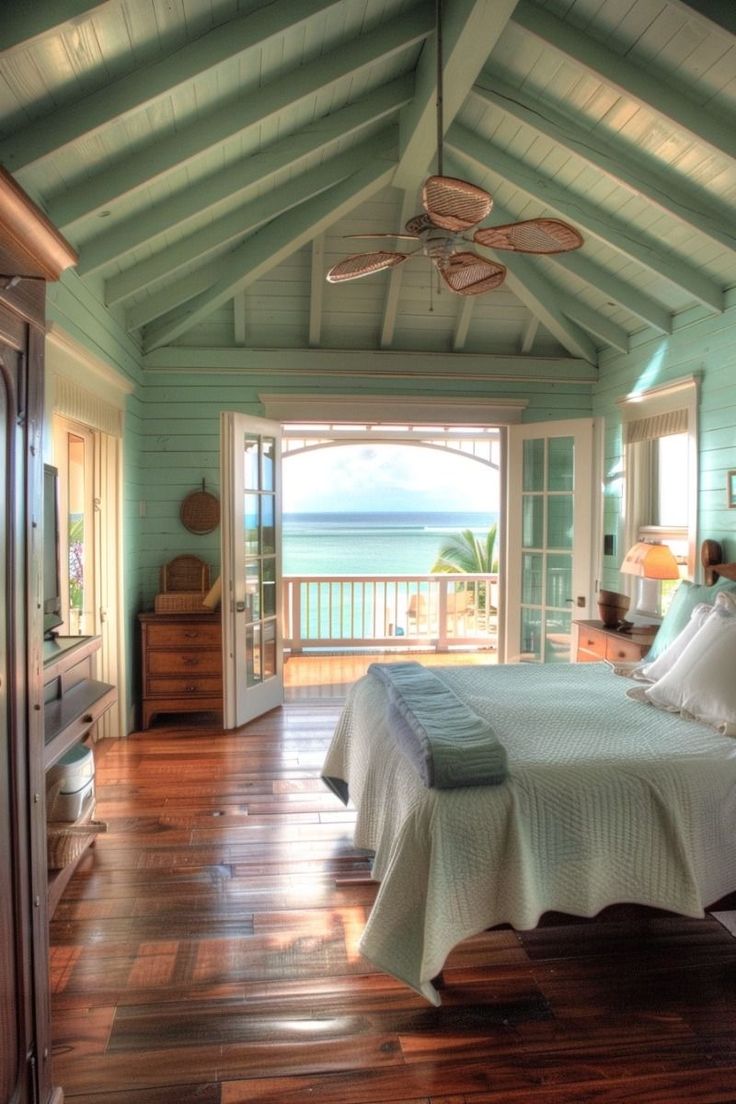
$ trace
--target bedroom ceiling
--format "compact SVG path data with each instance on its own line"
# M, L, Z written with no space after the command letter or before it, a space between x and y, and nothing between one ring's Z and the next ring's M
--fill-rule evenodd
M491 191L496 205L483 226L539 216L562 217L583 233L583 249L551 258L482 251L509 267L503 287L478 297L438 293L426 258L413 257L399 268L341 285L327 285L324 274L340 257L378 245L344 240L347 235L400 229L420 209L421 182L436 167L434 0L33 0L5 0L0 27L0 159L78 250L81 281L141 343L150 364L175 361L181 348L405 350L575 357L596 364L601 348L627 349L630 335L644 329L668 334L675 315L696 306L717 314L736 278L736 4L716 0L444 0L445 171Z

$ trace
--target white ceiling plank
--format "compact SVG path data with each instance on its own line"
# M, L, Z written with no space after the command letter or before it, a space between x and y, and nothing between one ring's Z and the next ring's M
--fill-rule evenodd
M246 343L247 334L246 311L246 292L240 292L235 295L233 301L233 335L235 345L244 346Z
M348 76L354 77L363 69L392 56L421 41L431 30L431 15L426 7L420 7L382 25L325 56L300 67L286 80L280 77L261 88L257 94L215 108L178 132L131 152L89 180L48 201L47 210L55 225L65 228L179 169L198 156L216 147L225 140L277 117L284 109L318 93Z
M560 148L568 150L611 179L624 184L636 194L644 197L665 213L678 219L693 229L731 250L736 249L736 233L731 212L724 204L719 208L708 200L702 189L691 188L683 183L676 172L663 169L658 173L649 170L641 160L636 162L623 144L601 139L588 129L584 129L543 101L509 85L500 74L485 71L472 91L484 103L494 106L553 141Z
M539 320L536 315L530 312L529 318L527 324L524 329L521 342L520 349L521 354L525 355L530 353L533 347L539 324Z
M446 6L442 31L443 45L443 121L445 130L455 117L503 30L518 0L455 0ZM394 181L395 186L407 189L417 189L437 150L436 100L437 94L436 45L426 42L417 66L414 100L401 111L401 154Z
M370 124L379 122L396 113L411 98L414 78L410 75L390 82L349 105L321 118L261 150L230 165L119 222L114 228L87 241L82 248L78 270L81 275L93 273L114 262L119 262L142 245L154 244L156 238L201 217L202 213L252 188L260 186L271 177L287 168L299 168L306 160L326 151L337 142L344 143Z
M732 159L736 158L736 126L721 112L709 112L694 100L663 81L656 72L651 74L625 57L610 50L606 46L528 0L520 0L511 18L529 33L573 60L583 68L617 89L625 99L633 99L642 106L652 109L700 142L704 142Z
M632 284L624 281L576 251L574 253L551 255L547 258L551 263L559 266L570 272L583 282L588 283L599 291L608 299L631 313L647 325L664 334L671 334L673 330L672 315L658 303Z
M31 0L4 0L0 30L0 51L4 52L20 47L27 49L34 40L49 34L57 34L66 30L97 13L118 3L118 0Z
M271 4L225 23L160 59L100 87L82 99L26 125L0 145L0 161L11 171L17 171L80 139L111 125L118 125L128 114L145 109L207 71L247 51L264 47L277 37L297 28L314 15L338 6L341 0L290 0L289 4Z
M383 309L380 343L380 348L389 348L393 343L404 270L404 266L400 265L390 271ZM416 212L417 203L416 190L413 188L405 191L397 228L397 232L403 232L406 223Z
M708 29L712 30L718 27L732 35L736 35L736 7L731 0L669 0L669 3L680 10L690 18L696 18Z
M473 296L462 297L456 317L453 333L452 346L454 352L460 352L464 347L466 342L471 321L477 297Z
M568 219L584 233L592 234L625 256L635 260L644 267L667 280L713 311L722 312L724 308L723 291L713 280L675 255L663 251L618 217L562 187L552 179L542 176L529 166L508 155L505 151L484 141L465 128L455 123L448 133L448 144L453 150L505 180Z
M295 177L279 187L265 192L256 199L232 211L107 281L105 285L105 301L109 306L138 294L147 287L165 278L169 280L178 271L239 240L260 226L339 182L370 162L376 154L396 147L398 128L389 127L373 138L334 157Z
M292 253L303 246L388 184L393 174L395 163L374 157L371 164L334 188L302 205L266 227L218 262L219 277L213 285L177 311L172 311L144 333L144 346L147 351L165 345L190 329L234 294L248 287Z
M325 280L324 264L325 244L325 235L321 234L312 241L310 276L309 330L308 343L311 348L319 347L321 340L321 330Z

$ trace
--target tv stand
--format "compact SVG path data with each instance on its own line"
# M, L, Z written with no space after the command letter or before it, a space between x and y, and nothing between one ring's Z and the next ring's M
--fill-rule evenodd
M56 635L43 641L44 685L44 747L43 766L46 771L72 746L85 740L92 726L115 701L117 696L115 687L92 677L94 656L101 646L100 636L65 637ZM82 856L60 870L48 872L48 912L51 917L62 893Z

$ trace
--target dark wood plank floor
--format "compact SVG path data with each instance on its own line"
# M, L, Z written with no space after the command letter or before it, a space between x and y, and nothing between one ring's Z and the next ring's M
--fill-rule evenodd
M319 782L319 769L340 705L326 701L290 703L232 735L208 728L162 727L97 747L98 815L110 825L70 882L51 925L51 972L55 1078L73 1104L395 1104L707 1104L736 1101L736 940L716 919L686 920L664 915L610 916L596 923L559 922L522 935L506 929L485 933L463 943L449 958L443 1007L436 1010L399 983L373 971L355 949L375 891L370 885L344 885L335 876L366 869L366 858L351 846L352 817Z

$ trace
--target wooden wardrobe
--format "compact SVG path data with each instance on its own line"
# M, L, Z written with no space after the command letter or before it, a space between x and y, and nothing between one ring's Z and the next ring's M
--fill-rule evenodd
M63 1094L50 1083L46 843L43 759L42 596L43 360L46 280L54 280L77 259L70 247L6 172L0 169L0 464L4 486L0 508L0 637L0 884L0 1104L60 1104Z

